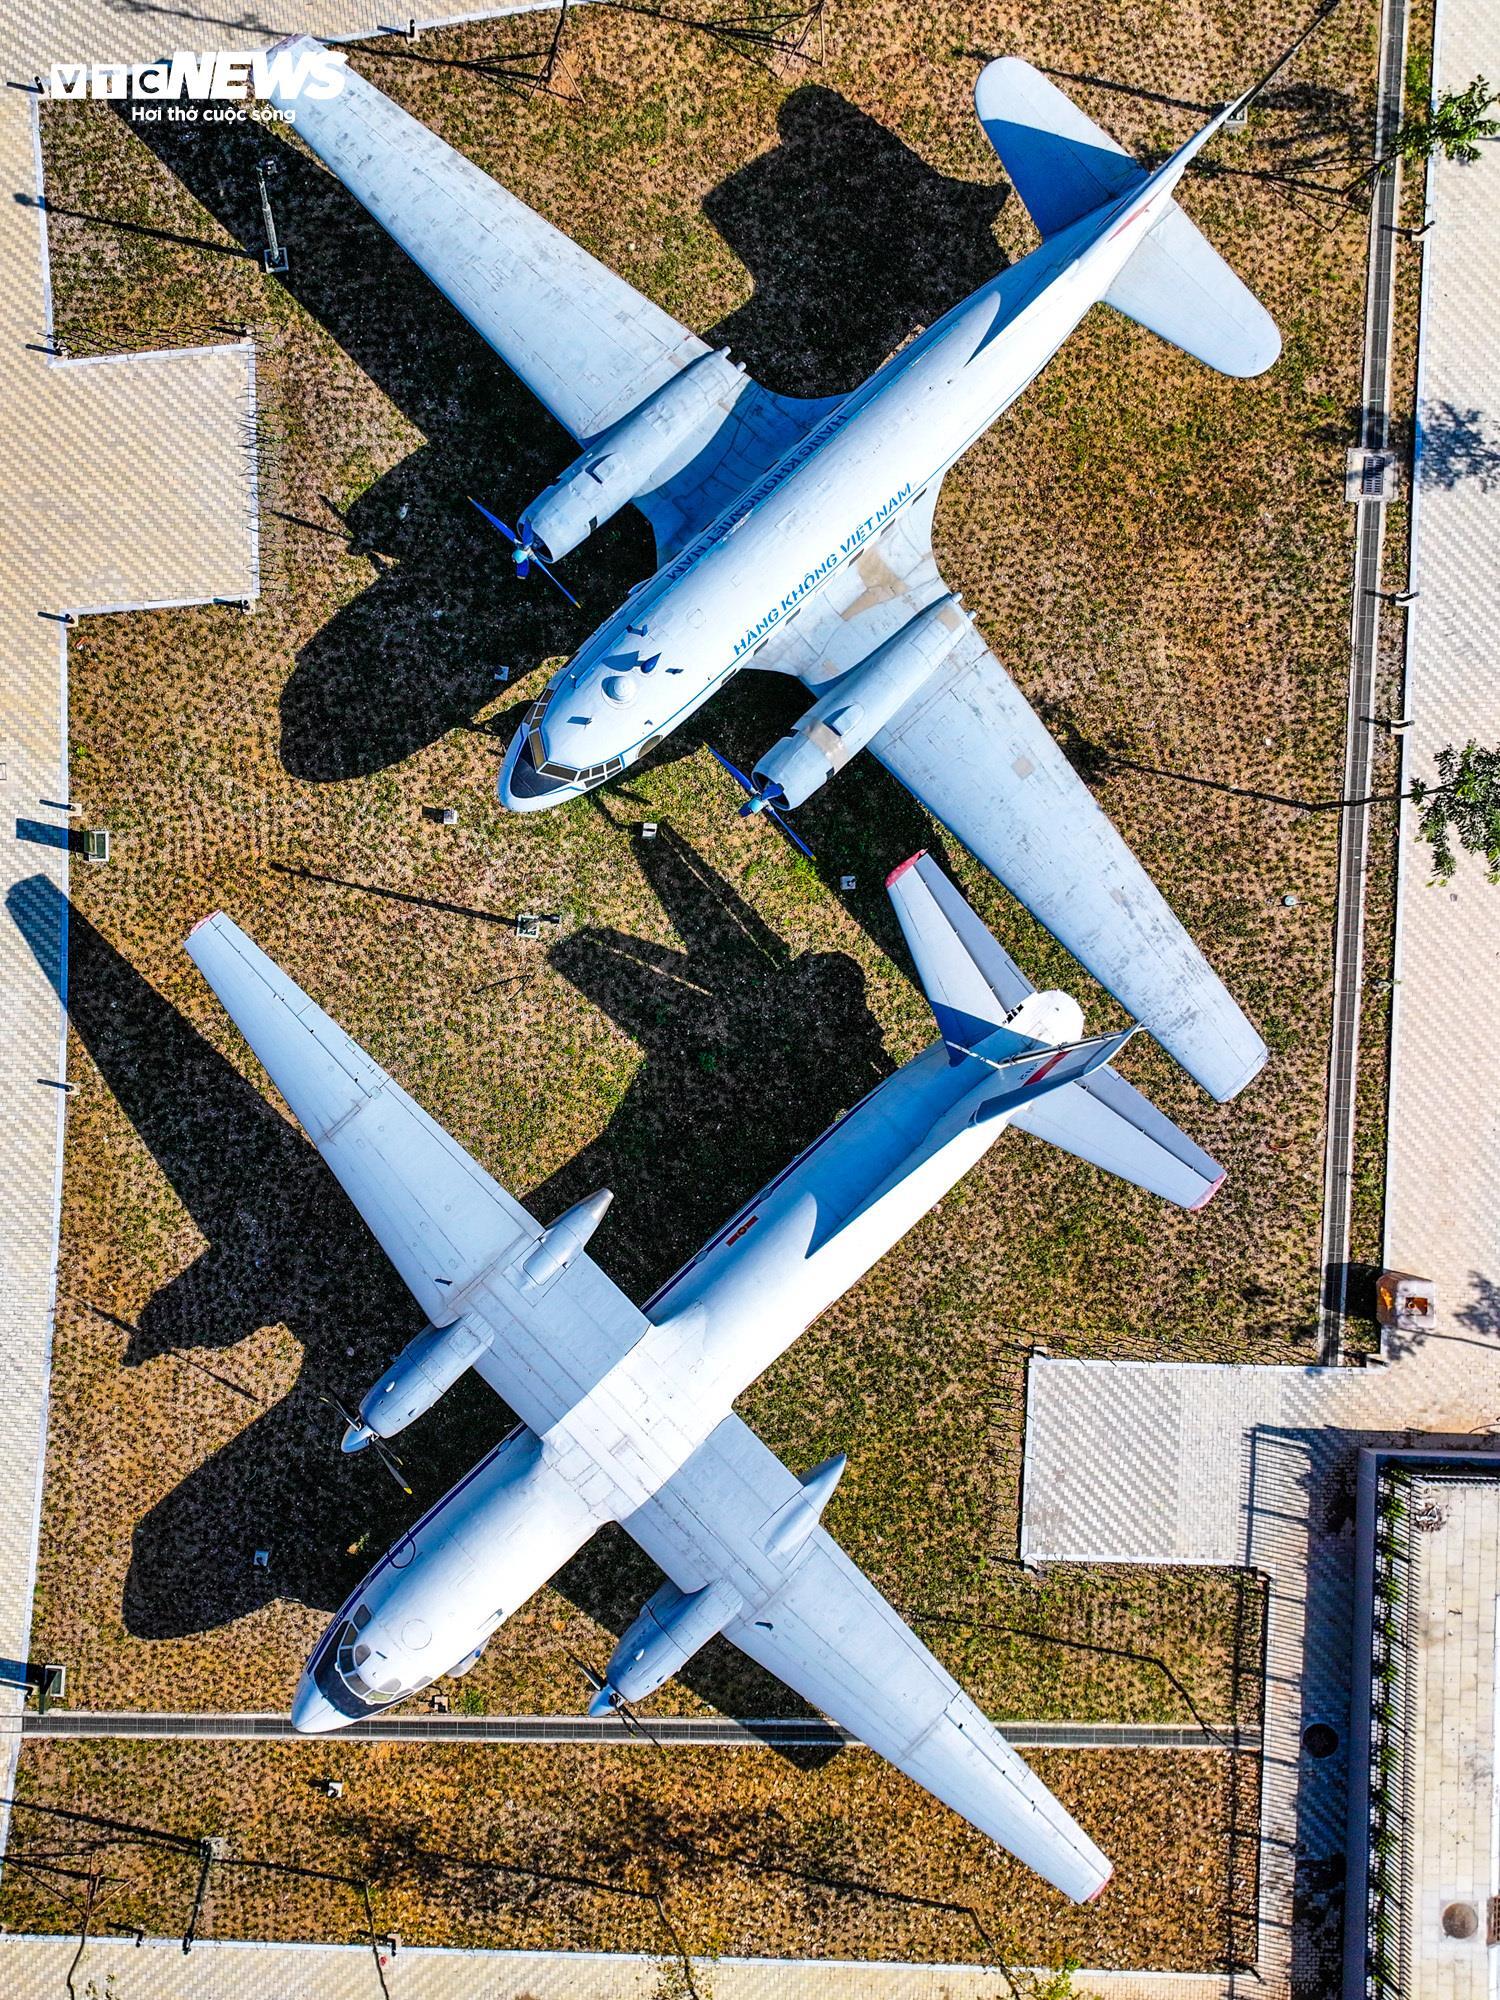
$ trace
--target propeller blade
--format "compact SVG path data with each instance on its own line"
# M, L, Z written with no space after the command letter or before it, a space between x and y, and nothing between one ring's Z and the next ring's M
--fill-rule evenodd
M575 608L580 608L578 601L541 558L533 557L535 565ZM523 568L519 572L523 577L526 573Z
M470 495L470 502L482 516L514 546L519 546L519 538L516 532L506 523Z
M753 798L756 794L756 788L747 775L710 744L707 746L711 755L726 770L745 792Z
M768 815L804 856L810 860L816 860L813 851L794 829L781 812L774 806L768 804L765 809Z
M319 1391L319 1399L333 1409L349 1429L356 1430L361 1428L359 1419L351 1414L337 1397L326 1391Z
M610 1697L610 1712L618 1716L627 1729L635 1733L665 1755L665 1749L660 1739L617 1691L610 1687L607 1681L578 1656L570 1653L569 1658L595 1693L596 1698L608 1689ZM590 1714L595 1713L591 1703Z
M348 1431L365 1431L365 1442L407 1496L413 1498L413 1490L407 1482L400 1468L400 1462L384 1441L362 1424L359 1418L350 1414L340 1400L327 1391L319 1391L320 1400L332 1407L345 1424Z
M407 1481L395 1455L378 1437L372 1435L370 1443L379 1461L407 1497L413 1497L413 1490Z
M740 809L740 817L765 813L808 860L816 860L813 851L792 827L769 795L759 789L747 775L710 744L708 748L712 756L734 779L749 796L750 803Z

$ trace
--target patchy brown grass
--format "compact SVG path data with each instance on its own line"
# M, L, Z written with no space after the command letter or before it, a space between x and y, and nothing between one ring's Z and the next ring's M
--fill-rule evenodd
M252 618L224 608L88 620L71 641L73 794L116 838L110 867L79 872L72 936L73 1075L37 1643L84 1705L281 1706L324 1615L412 1511L374 1465L340 1459L324 1392L355 1399L418 1324L409 1301L180 951L189 924L225 907L503 1181L546 1216L602 1183L617 1193L597 1254L641 1298L736 1204L931 1030L879 883L894 859L932 844L1028 971L1081 993L1101 1023L1113 1004L872 766L844 779L803 815L825 879L858 873L851 897L830 895L764 825L746 826L693 728L651 769L560 814L502 816L493 780L519 704L652 564L643 524L622 516L568 564L581 616L539 584L520 592L465 495L516 510L571 457L571 446L353 202L296 147L251 129L143 142L102 107L51 106L44 122L59 329L80 352L256 332L262 400L267 589ZM1184 201L1283 325L1285 356L1261 382L1231 383L1102 312L946 483L936 531L944 568L1273 1047L1273 1062L1240 1104L1211 1107L1154 1047L1132 1046L1131 1075L1230 1167L1225 1193L1193 1218L1012 1138L754 1387L743 1413L799 1468L842 1446L852 1457L829 1524L994 1713L1221 1718L1253 1709L1260 1597L1232 1575L1019 1571L1014 1560L1026 1356L1038 1338L1053 1352L1271 1361L1308 1358L1315 1295L1336 823L1339 784L1352 528L1337 487L1358 387L1364 221L1239 168L1338 182L1369 115L1376 9L1366 0L1341 11ZM979 49L1209 104L1229 93L1284 34L1239 4L1215 12L838 9L824 69L770 74L712 39L600 6L569 18L570 98L514 95L461 62L536 42L536 21L456 30L354 59L423 118L652 295L788 392L845 387L1034 239L971 114ZM605 1535L514 1620L468 1684L491 1710L570 1709L654 1578L623 1535ZM460 1388L405 1441L422 1507L495 1435L496 1405ZM745 675L704 725L742 763L783 731L795 695ZM772 1713L786 1693L720 1646L663 1703ZM1129 147L1160 150L1198 114L1086 83L1066 86ZM263 276L254 161L268 152L289 280ZM508 922L522 908L563 915L555 943L522 945ZM76 1751L145 1784L156 1752ZM1148 1764L1110 1762L1129 1802ZM452 801L461 824L440 830L423 808Z
M100 1928L184 1931L198 1880L199 1856L167 1841L225 1836L237 1861L213 1868L199 1936L356 1940L366 1933L357 1890L242 1865L251 1859L321 1869L371 1883L376 1926L411 1943L519 1949L614 1949L654 1954L851 1956L957 1962L1217 1965L1231 1949L1246 1885L1227 1882L1223 1859L1234 1773L1221 1753L1098 1752L1038 1755L1037 1768L1070 1808L1097 1830L1117 1863L1115 1880L1099 1903L1080 1911L869 1753L848 1752L813 1770L761 1750L653 1751L328 1744L306 1754L295 1746L52 1744L28 1748L1 1904L7 1925L60 1930L76 1923L78 1881L26 1865L28 1855L109 1878L98 1907ZM108 1818L156 1832L154 1841L97 1825ZM317 1787L330 1774L345 1780L343 1797L328 1800ZM86 1821L62 1822L31 1806L82 1812Z

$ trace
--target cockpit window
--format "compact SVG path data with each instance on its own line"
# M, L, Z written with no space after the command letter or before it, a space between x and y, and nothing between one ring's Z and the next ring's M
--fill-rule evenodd
M359 1672L359 1668L369 1659L371 1648L362 1642L356 1643L356 1627L351 1620L341 1630L336 1648L335 1663L340 1676L350 1691L363 1701L370 1701L375 1698L376 1690Z

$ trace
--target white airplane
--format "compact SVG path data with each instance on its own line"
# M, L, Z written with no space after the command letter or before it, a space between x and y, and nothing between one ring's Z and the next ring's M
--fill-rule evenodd
M1102 300L1227 374L1251 377L1270 366L1281 346L1275 324L1173 200L1189 161L1294 53L1153 172L1140 166L1028 63L1008 58L989 63L977 80L977 115L1044 239L843 397L803 401L773 394L573 243L352 70L337 97L294 105L297 132L584 448L581 457L510 526L479 508L510 540L517 575L545 571L630 502L654 528L660 565L552 680L509 748L499 783L501 801L519 812L557 805L630 768L745 665L799 677L816 700L753 769L746 812L795 808L867 746L1217 1099L1233 1097L1263 1065L1268 1051L943 582L932 551L933 513L944 474L1026 388L1093 305Z
M1014 1125L1185 1207L1202 1207L1223 1177L1213 1161L1107 1065L1133 1031L1083 1039L1081 1007L1063 992L1037 992L927 856L896 869L889 886L941 1037L881 1083L748 1203L640 1310L584 1252L611 1199L601 1190L544 1229L222 913L196 927L186 948L430 1320L359 1404L343 1449L379 1452L471 1367L496 1391L520 1425L400 1538L341 1607L303 1670L291 1717L299 1731L324 1732L372 1715L475 1662L497 1628L607 1522L621 1523L667 1576L617 1645L591 1712L645 1699L719 1633L1077 1901L1100 1893L1111 1865L819 1523L845 1465L840 1454L797 1480L732 1411L737 1397Z

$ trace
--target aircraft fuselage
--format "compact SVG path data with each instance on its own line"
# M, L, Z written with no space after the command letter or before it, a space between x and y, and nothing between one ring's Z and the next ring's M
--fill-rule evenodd
M625 1519L671 1478L728 1413L734 1400L835 1300L853 1285L988 1151L1009 1121L1002 1115L974 1124L974 1113L994 1089L994 1073L974 1059L955 1063L939 1040L883 1081L754 1197L647 1304L648 1330L631 1350L596 1377L579 1354L558 1351L533 1313L518 1310L508 1272L486 1271L454 1301L454 1314L480 1320L491 1341L488 1367L523 1426L471 1471L386 1554L336 1615L303 1675L292 1714L301 1730L330 1729L408 1697L482 1648L499 1624L557 1571L606 1518ZM1076 1039L1083 1018L1076 1002L1061 993L1032 994L1014 1020L1014 1031L1046 1044ZM567 1482L547 1476L554 1463L568 1471ZM350 1689L351 1674L369 1690L367 1698Z
M1057 234L982 287L882 366L605 622L554 679L510 747L499 783L502 802L516 810L535 810L575 797L627 767L688 718L846 565L914 505L1023 392L1110 284L1170 198L1172 180L1157 178Z

